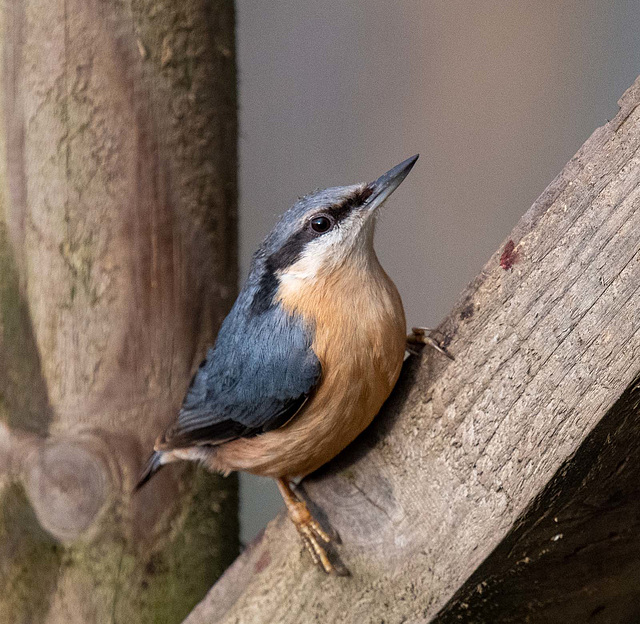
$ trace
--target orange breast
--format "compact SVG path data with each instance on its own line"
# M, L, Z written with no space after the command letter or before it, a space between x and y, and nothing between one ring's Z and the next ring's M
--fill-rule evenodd
M394 285L373 256L369 266L352 265L315 280L311 286L304 280L291 280L281 284L277 295L285 309L298 314L315 325L315 338L312 346L322 365L323 375L317 390L300 413L286 426L253 438L236 440L219 447L211 467L223 471L240 470L273 477L293 477L306 475L333 458L370 424L396 383L404 357L406 329L402 302Z

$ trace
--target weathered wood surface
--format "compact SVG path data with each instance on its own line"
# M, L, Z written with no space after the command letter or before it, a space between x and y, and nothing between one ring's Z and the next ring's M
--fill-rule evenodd
M472 622L476 624L520 624L524 622L546 624L633 624L640 621L640 448L640 378L638 378L591 433L575 455L569 459L506 537L434 619L437 624Z
M0 623L180 622L237 553L236 482L180 469L162 474L134 498L131 487L157 435L175 415L190 378L233 300L236 284L236 100L233 2L229 0L133 0L5 0L0 7L0 397Z
M338 459L303 484L306 492L342 537L341 556L353 575L348 578L327 577L312 566L289 522L282 515L269 525L263 538L245 552L186 620L187 624L292 622L431 622L480 565L499 546L520 519L545 511L534 501L570 457L577 452L640 372L640 114L640 79L620 99L621 110L612 121L596 131L530 209L469 288L440 328L455 359L452 363L431 349L407 363L397 388L372 427ZM459 609L449 621L475 621ZM553 574L565 574L559 562ZM551 551L561 540L546 543ZM637 400L631 409L637 419Z

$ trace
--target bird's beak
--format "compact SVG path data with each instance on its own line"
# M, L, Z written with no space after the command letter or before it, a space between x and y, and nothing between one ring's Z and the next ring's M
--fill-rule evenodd
M378 207L393 193L406 177L413 167L415 163L419 158L419 154L416 155L402 162L381 176L376 180L367 186L372 192L365 205L368 211L373 211Z

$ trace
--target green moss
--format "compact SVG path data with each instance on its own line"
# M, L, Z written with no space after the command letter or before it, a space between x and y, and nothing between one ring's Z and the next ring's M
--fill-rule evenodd
M9 424L26 430L42 433L46 433L50 420L50 412L45 384L40 372L40 361L27 306L21 294L17 267L11 251L5 223L0 220L0 389Z
M237 478L224 479L200 470L195 474L193 494L190 501L185 501L182 517L176 519L172 528L170 540L163 548L148 556L144 565L144 578L137 595L131 597L133 604L137 603L136 618L142 624L171 624L181 622L203 597L228 565L232 562L238 551Z
M0 624L14 624L18 622L42 622L48 610L51 599L56 587L62 552L61 547L41 529L21 487L13 484L5 490L0 501Z
M124 535L115 509L108 513L98 539L65 547L57 543L40 528L21 487L10 487L0 502L0 623L43 622L60 578L65 577L65 586L72 587L74 596L86 596L81 606L85 611L77 614L79 621L148 624L177 624L183 621L238 553L237 478L224 479L199 470L194 476L194 489L181 504L182 513L174 519L166 539L151 553L141 553Z
M92 595L91 604L98 614L94 621L133 622L140 624L177 624L183 621L238 553L237 484L235 478L224 479L199 470L194 476L194 491L180 503L181 514L173 520L166 539L152 553L141 553L115 529L115 516L105 523L109 527L103 531L99 542L75 545L64 552L63 564L77 593Z

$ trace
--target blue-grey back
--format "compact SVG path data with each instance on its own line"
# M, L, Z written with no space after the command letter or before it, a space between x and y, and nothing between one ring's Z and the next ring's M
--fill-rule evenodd
M189 428L207 426L229 419L249 429L269 430L279 420L289 405L310 393L321 375L320 364L311 347L314 328L306 326L302 319L288 314L278 305L270 305L256 315L253 303L259 295L260 284L255 273L245 286L221 328L216 343L196 374L182 407L177 425Z

